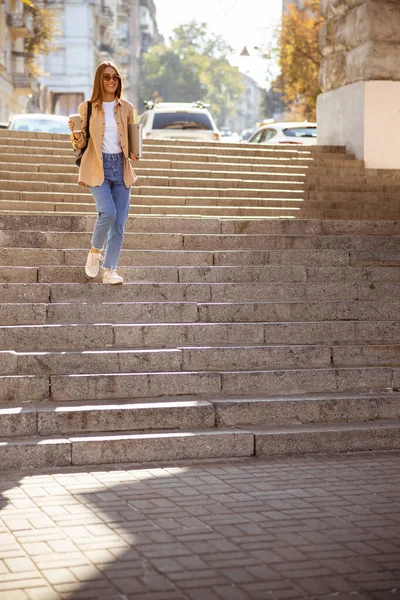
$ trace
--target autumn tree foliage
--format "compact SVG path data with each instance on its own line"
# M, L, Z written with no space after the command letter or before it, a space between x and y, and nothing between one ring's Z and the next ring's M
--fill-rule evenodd
M26 62L29 72L35 76L40 76L41 72L37 60L39 56L49 54L54 48L53 37L59 33L57 20L54 14L50 9L39 6L38 3L34 3L29 0L23 0L26 7L25 10L30 11L32 15L32 36L25 39L25 52Z
M283 15L281 28L278 33L278 57L281 73L274 85L275 89L281 93L286 104L296 117L304 118L310 120L315 120L316 114L316 99L320 91L318 79L318 74L322 58L319 48L319 31L323 20L320 13L319 0L303 0L300 7L295 3L288 6Z

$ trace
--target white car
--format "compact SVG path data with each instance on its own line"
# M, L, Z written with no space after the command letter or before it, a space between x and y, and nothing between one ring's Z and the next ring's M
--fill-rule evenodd
M291 122L269 123L261 127L248 138L247 143L258 144L281 144L304 145L317 145L317 123L307 122Z
M141 114L139 122L143 128L143 139L161 139L184 140L207 141L212 142L221 141L221 135L206 105L201 102L183 103L162 102L158 103L147 102L145 112Z
M70 130L68 124L68 117L59 115L38 113L38 114L29 113L25 114L18 114L14 115L10 123L9 128L10 130L34 132L70 134Z

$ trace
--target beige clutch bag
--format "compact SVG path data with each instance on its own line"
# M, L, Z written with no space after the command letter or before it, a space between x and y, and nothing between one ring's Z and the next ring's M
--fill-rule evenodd
M134 156L138 159L142 159L142 124L128 124L129 149L129 153L133 153Z

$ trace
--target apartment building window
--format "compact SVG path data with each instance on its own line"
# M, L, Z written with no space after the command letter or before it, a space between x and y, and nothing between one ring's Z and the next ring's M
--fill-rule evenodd
M46 71L51 75L64 75L66 70L65 51L64 49L55 51L46 57L45 65Z

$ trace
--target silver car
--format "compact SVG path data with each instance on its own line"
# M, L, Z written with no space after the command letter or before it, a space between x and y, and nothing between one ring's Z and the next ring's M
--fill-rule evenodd
M33 132L53 133L66 134L70 134L70 130L68 124L68 118L65 116L50 114L45 114L39 113L37 114L31 113L19 114L14 115L9 126L10 131L11 130Z
M139 123L143 126L143 139L150 139L188 140L210 142L221 141L221 135L206 105L201 102L185 103L163 102L157 103L147 102L145 111L140 117Z

